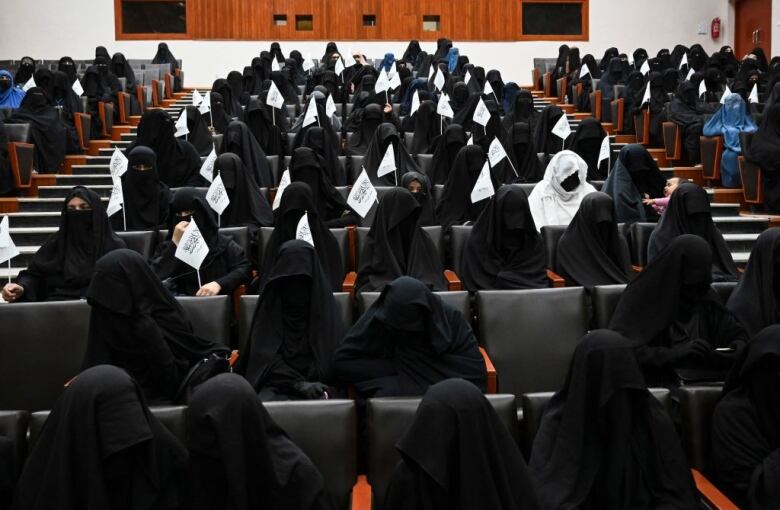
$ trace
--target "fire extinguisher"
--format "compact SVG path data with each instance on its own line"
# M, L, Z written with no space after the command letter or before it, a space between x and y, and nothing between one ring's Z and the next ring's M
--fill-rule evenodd
M720 35L721 27L721 21L719 17L717 17L712 20L711 25L711 37L714 39L718 39Z

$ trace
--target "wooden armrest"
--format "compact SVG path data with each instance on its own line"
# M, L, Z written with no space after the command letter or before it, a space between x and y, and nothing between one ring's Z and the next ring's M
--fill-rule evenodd
M144 89L143 85L136 85L136 97L139 104L141 113L143 113L146 105L145 89Z
M643 267L641 266L636 265L632 265L632 268L634 272L639 273L643 270Z
M102 125L102 129L101 133L104 138L109 138L110 134L108 131L108 127L106 119L107 118L106 113L106 103L103 101L98 101L98 115Z
M178 77L181 76L182 70L180 68L176 68L175 70L174 68L174 76Z
M77 112L74 115L74 124L78 135L79 141L80 146L82 150L88 150L89 146L90 135L89 131L85 127L85 122L90 122L91 118L89 114Z
M462 283L458 276L454 271L450 270L445 270L444 273L446 279L448 283L448 291L458 291L462 290Z
M739 510L739 508L731 501L696 469L691 469L696 484L697 490L704 501L714 510Z
M564 278L552 271L548 269L546 271L548 280L549 279L553 288L558 288L565 287L566 283Z
M16 189L26 189L32 187L32 177L34 173L33 163L35 146L33 144L22 142L8 142L9 160L14 181L14 185Z
M353 299L355 290L355 285L357 273L352 271L346 275L342 285L342 292L348 292Z
M485 362L487 374L487 394L493 394L497 393L497 377L495 368L489 356L484 348L480 347L479 349Z
M351 506L350 505L351 510L371 510L372 502L372 486L368 483L366 475L359 475L356 483L353 487Z
M153 107L160 107L161 105L162 98L159 97L159 88L158 84L159 80L151 80L151 94L152 100L151 102Z
M129 124L129 112L127 106L129 103L129 94L121 91L117 93L117 98L119 117L119 125L125 125Z

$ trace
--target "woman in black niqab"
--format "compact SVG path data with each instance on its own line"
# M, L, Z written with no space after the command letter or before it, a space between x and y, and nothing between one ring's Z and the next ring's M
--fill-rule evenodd
M476 386L461 379L448 379L430 387L420 403L413 423L396 445L402 459L396 466L382 509L429 510L443 508L458 510L481 508L509 510L534 510L539 508L535 488L522 455L512 435L501 422L495 410Z
M438 137L433 141L430 152L433 154L428 176L433 184L445 184L455 161L457 155L467 142L465 131L461 125L457 124L450 124L445 130L444 134Z
M584 197L577 212L558 242L556 253L556 264L555 271L571 284L590 288L599 285L624 284L633 279L633 274L627 244L617 227L612 199L607 194L600 192L593 192Z
M684 234L694 234L705 240L709 245L712 252L712 273L713 281L736 281L738 277L738 272L730 252L721 233L713 223L709 199L704 189L692 182L687 182L679 185L672 195L667 208L650 237L648 249L648 257L651 262L675 237Z
M121 178L123 198L123 211L115 213L111 217L112 228L117 231L138 231L155 230L166 227L170 197L170 189L160 180L157 165L157 159L153 150L139 144L128 153L128 165L127 170Z
M189 132L187 136L187 140L195 149L199 156L208 156L214 148L214 140L204 117L200 112L197 107L190 105L185 107L187 118L187 124Z
M363 166L373 184L383 186L394 186L400 183L402 175L410 171L421 171L400 139L400 135L396 126L390 123L383 123L376 130L363 159ZM392 145L396 170L379 177L377 172L390 144Z
M417 172L407 172L402 178L400 186L407 189L411 192L422 208L422 211L418 219L418 225L422 227L438 225L435 213L435 202L430 181L424 174Z
M721 381L733 361L734 355L749 338L735 317L723 306L717 293L711 288L712 276L712 254L706 242L695 235L681 235L675 239L630 282L622 294L613 314L609 327L633 341L637 358L645 373L649 387L663 386L675 389L681 379ZM719 352L717 348L731 348L731 352Z
M471 202L470 194L487 159L485 152L477 145L465 145L458 153L452 168L445 184L443 193L438 203L436 212L438 220L446 232L453 225L467 224L476 220L489 201L484 199L475 203ZM497 180L491 175L494 187L498 188Z
M174 88L173 92L180 92L182 89L182 82L181 78L176 71L179 67L179 63L168 47L167 43L162 42L158 44L157 51L152 61L153 64L170 64L171 68L170 70L174 77Z
M780 213L780 103L765 107L759 128L753 136L752 141L746 151L746 158L760 167L763 173L763 187L765 199L765 207L769 213L776 214ZM780 92L780 84L776 85Z
M654 222L658 220L658 213L649 205L643 204L643 198L660 198L664 196L665 181L656 162L644 146L640 144L629 144L622 148L610 174L603 187L603 191L609 195L614 200L616 221L620 223L647 222Z
M292 235L268 256L268 269L264 279L239 371L250 383L262 400L291 400L327 398L335 393L326 386L332 379L332 356L345 332L341 317L340 307L334 298L330 279L320 263L320 249L304 241L295 239Z
M502 186L487 204L477 220L466 243L461 264L461 276L466 288L471 291L502 289L516 289L543 288L548 287L545 266L544 247L532 217L525 192L517 186Z
M603 67L603 71L597 88L602 92L602 99L611 100L615 99L614 86L616 85L625 83L626 76L623 73L623 61L617 56L611 58L609 62L605 64L604 60L601 61L600 67Z
M264 249L264 258L261 273L264 284L274 271L274 264L278 264L284 244L291 240L296 239L297 227L303 215L307 214L308 223L317 256L317 262L321 267L321 272L327 282L329 292L340 292L345 274L341 250L336 239L320 216L314 204L311 188L304 182L293 182L285 188L277 210L274 215L274 229L268 242Z
M516 96L512 107L504 117L503 121L504 129L508 132L514 124L518 122L526 122L529 126L533 134L541 114L535 109L533 96L530 91L523 89L518 92Z
M698 89L691 81L685 80L680 83L670 105L670 120L675 122L682 131L681 136L688 162L695 165L700 161L700 139L703 128L703 112L699 100Z
M287 138L284 130L288 127L286 115L281 114L282 110L274 110L274 106L266 105L265 100L267 96L267 91L259 98L251 99L247 107L245 115L246 123L249 129L259 144L263 151L268 156L284 156L287 145Z
M14 81L18 86L23 87L33 76L36 69L35 61L32 57L26 56L21 59L17 70L14 76Z
M250 99L250 94L244 91L243 84L243 76L240 72L233 70L228 73L226 80L231 90L232 96L238 101L240 105L246 106Z
M220 78L215 80L211 89L212 93L217 93L221 95L223 100L223 105L224 111L229 118L243 120L244 112L238 97L236 97L230 84L225 78Z
M336 147L338 146L338 140L333 136L333 132L322 127L314 126L309 126L303 134L300 147L312 149L318 157L323 170L329 181L335 186L347 186L347 181L346 169L341 164Z
M40 173L59 173L67 151L66 138L66 131L57 111L52 105L50 99L44 89L37 87L32 87L27 92L18 109L14 110L11 116L6 122L10 124L17 123L26 123L30 125L30 135L34 143L34 168Z
M444 128L450 123L437 113L437 104L429 100L421 101L419 108L413 117L414 121L413 137L411 145L409 148L409 154L423 154L428 153L433 140L442 134Z
M85 370L70 382L47 418L39 437L27 460L16 490L15 509L41 510L55 507L62 510L80 510L86 508L99 508L120 510L174 510L180 508L184 495L184 480L188 459L186 448L150 412L140 386L123 370L106 364Z
M264 509L273 510L332 510L334 507L326 491L323 478L311 461L273 420L256 396L248 382L234 374L221 374L207 381L197 388L186 411L186 427L187 447L190 454L187 509L208 510L219 509L242 510Z
M694 482L673 423L663 407L649 391L628 340L613 332L597 329L584 337L575 350L563 388L554 395L547 407L534 443L529 464L529 469L536 486L541 508L606 508L618 510L659 508L685 510L696 508L698 504Z
M751 337L756 335L765 327L780 323L780 228L770 228L760 234L752 249L749 260L740 280L728 300L727 307L734 313Z
M236 154L228 152L218 156L214 166L214 178L220 174L230 202L220 217L220 227L247 227L250 233L250 237L254 237L257 231L263 226L270 226L273 222L271 207L264 195L261 194L251 174L247 168Z
M313 150L307 147L301 147L294 150L290 163L290 177L292 182L305 182L311 190L315 206L320 218L330 228L337 228L355 225L358 220L356 213L347 205L346 200L333 185L329 177L325 171L323 159Z
M533 139L533 134L528 123L518 122L511 126L506 135L505 142L507 153L512 165L503 162L498 165L503 167L503 171L505 176L501 182L535 183L543 179L544 171L538 158ZM516 169L517 175L512 171Z
M748 344L732 369L724 387L722 399L715 408L712 425L712 452L713 480L739 507L754 510L768 510L774 508L780 500L780 414L780 326L772 325L760 331Z
M447 287L440 255L429 235L417 224L422 208L410 191L404 188L396 187L387 192L377 207L373 223L366 238L359 257L360 262L356 282L356 292L381 290L388 283L401 276L412 276L435 290L444 291Z
M200 185L203 179L198 175L201 164L200 156L194 146L187 141L175 137L175 123L166 111L159 109L148 109L144 113L138 126L137 139L125 150L130 151L137 146L145 146L150 148L156 153L160 180L171 188Z
M587 118L582 120L575 133L571 145L570 150L578 154L588 165L588 180L602 180L607 177L608 169L608 163L599 166L598 159L602 142L607 135L604 131L600 121L594 118Z
M709 58L707 54L703 48L700 44L693 44L688 51L688 65L697 72L703 71L707 62Z
M208 114L210 128L211 126L216 134L224 134L228 125L232 120L226 111L225 106L225 102L222 94L215 92L210 92L210 110Z
M560 107L553 105L548 105L542 111L538 123L535 129L534 139L534 143L537 150L548 155L553 155L564 149L565 143L561 138L552 133L552 129L564 114Z
M102 201L96 193L83 186L75 186L64 200L60 218L59 230L48 238L33 257L27 269L19 274L16 283L24 289L22 298L26 301L56 301L82 298L91 279L96 260L110 251L125 247L125 243L115 235L112 229ZM68 205L75 198L85 201L89 208L73 208Z
M349 155L365 155L374 134L377 129L384 121L384 114L381 106L377 104L367 104L360 112L360 122L356 129L350 137L348 143L348 147Z
M67 56L62 56L58 62L57 70L65 73L68 77L70 81L70 84L73 84L78 77L77 74L77 70L75 62L71 57Z
M474 384L483 392L486 387L487 377L485 365L472 329L460 311L445 303L422 282L406 275L388 283L374 304L367 310L350 330L337 349L334 356L334 376L343 383L354 384L359 396L364 398L390 396L418 396L424 394L431 385L446 379L460 377Z
M295 105L297 110L300 106L300 99L298 96L298 90L296 85L291 81L280 71L272 71L270 77L271 80L276 86L282 95L284 99L285 104L290 105Z
M329 62L334 54L340 53L337 46L335 42L327 42L325 53L321 59L322 64Z
M238 156L249 171L254 180L256 186L263 188L270 188L275 186L275 184L266 155L256 139L244 122L236 120L229 124L224 134L221 149L223 154L230 152Z
M422 51L420 45L419 41L415 40L411 40L403 54L402 60L407 63L416 64L418 57Z

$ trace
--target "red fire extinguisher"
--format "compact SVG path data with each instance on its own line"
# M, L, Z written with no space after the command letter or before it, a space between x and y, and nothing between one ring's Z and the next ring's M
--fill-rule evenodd
M720 35L721 27L721 21L719 17L717 17L712 20L711 25L711 37L714 39L718 39Z

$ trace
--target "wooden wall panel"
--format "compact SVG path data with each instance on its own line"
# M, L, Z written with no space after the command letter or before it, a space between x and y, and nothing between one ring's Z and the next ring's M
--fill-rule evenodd
M500 41L525 39L520 33L520 16L521 0L271 0L187 0L189 35L194 39L283 40L404 40L415 39L431 41L444 36L461 41ZM441 29L436 32L422 32L423 15L440 15ZM296 14L308 14L313 16L314 27L311 31L296 31ZM364 28L362 20L363 14L374 14L377 18L377 26ZM272 20L274 14L287 14L287 26L275 26ZM583 0L585 12L588 8L588 0ZM578 37L562 38L574 40Z

